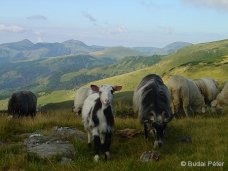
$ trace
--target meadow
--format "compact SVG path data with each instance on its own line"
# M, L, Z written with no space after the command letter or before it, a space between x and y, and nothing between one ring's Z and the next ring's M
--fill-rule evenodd
M139 160L141 154L145 151L154 151L153 146L153 136L147 141L144 140L143 134L141 134L129 139L115 134L114 135L111 147L111 161L106 161L102 160L98 163L93 162L93 151L89 149L86 142L80 142L68 137L68 139L74 146L76 150L76 155L71 163L65 164L61 164L57 157L49 160L40 159L35 155L27 152L23 143L28 134L40 130L47 131L56 126L65 126L77 128L83 130L81 119L77 117L69 110L63 110L61 111L51 111L44 114L38 114L34 119L30 118L9 119L6 113L0 114L0 170L54 170L58 171L67 170L92 170L96 171L107 170L114 171L118 170L122 171L129 170L133 171L162 170L210 170L214 171L223 170L227 170L228 154L227 141L228 143L228 118L227 114L208 114L192 116L189 118L182 117L174 120L169 124L166 133L165 142L162 148L155 150L161 154L160 161L143 162ZM127 128L133 128L139 130L143 130L136 117L115 117L115 131ZM184 167L180 165L181 161L203 162L214 161L224 162L224 167L219 167L206 166L204 167ZM192 142L188 143L179 140L183 137L191 137Z
M83 127L80 118L75 116L70 110L72 106L75 92L75 88L70 90L60 90L49 92L38 93L38 107L42 106L44 113L38 113L34 119L30 118L9 119L6 113L0 113L0 170L54 170L58 171L67 170L93 170L98 171L115 170L126 171L157 170L161 171L166 170L210 170L214 171L223 170L228 170L227 161L228 163L228 109L225 109L222 114L209 112L202 115L194 115L189 118L181 117L172 121L168 126L164 145L161 149L155 150L161 154L160 161L143 162L138 159L144 151L153 151L153 138L147 141L144 140L143 134L138 135L130 139L114 135L111 147L111 161L106 161L102 160L98 163L93 163L93 151L87 147L87 143L77 141L70 137L66 137L74 146L76 150L76 154L71 163L65 164L61 164L58 157L48 160L41 159L35 155L27 152L23 141L32 133L38 130L45 132L49 132L54 126L78 128L83 131ZM116 116L115 121L115 131L127 128L132 128L142 131L142 125L140 125L132 109L132 96L134 88L144 76L151 73L155 73L161 76L165 83L170 75L179 74L192 79L204 77L210 77L218 80L220 90L228 78L228 63L227 58L228 48L228 40L209 43L189 46L163 58L157 63L148 67L127 73L92 82L85 85L94 84L100 85L103 84L119 85L123 86L123 90L114 95L114 112ZM204 162L212 161L217 162L224 162L224 167L218 167L206 166L204 167L185 167L181 166L181 161ZM0 110L6 110L8 100L4 99L0 101ZM75 72L62 76L62 81L70 79ZM184 137L190 137L192 141L187 143L180 140ZM127 66L131 69L131 63Z

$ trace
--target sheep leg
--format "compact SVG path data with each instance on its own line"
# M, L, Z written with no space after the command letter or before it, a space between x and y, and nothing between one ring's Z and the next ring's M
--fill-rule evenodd
M97 134L95 137L94 135L94 153L95 151L94 161L97 162L99 161L100 145L101 143L100 142L100 138Z
M144 137L147 141L148 137L148 128L147 123L144 122Z
M94 157L94 161L97 162L99 161L99 156L101 143L100 138L98 131L98 128L96 127L92 129L92 132L94 144L94 150L95 156Z
M87 133L88 139L88 147L91 148L92 146L91 142L92 140L92 136L90 132Z
M188 113L189 103L189 92L185 89L182 88L181 91L182 103L183 101L182 106L185 113L186 117L189 117L189 111Z
M110 149L111 143L112 133L108 132L108 134L107 132L105 136L104 149L105 155L105 159L108 160L110 159Z
M173 111L171 112L176 113L178 113L180 107L180 103L179 94L177 91L173 91L172 97L173 101L172 99L173 102L171 104L173 105L171 106Z
M188 100L184 100L183 103L183 109L186 115L186 117L189 117L188 106L189 105Z
M104 153L105 153L105 137L106 133L101 133L103 134L100 134L101 148L101 152Z
M171 99L170 105L173 115L175 112L175 110L173 100L174 102L173 95L173 91L174 90L170 89L170 101Z
M172 112L173 115L175 112L174 105L172 101L171 101L170 105Z

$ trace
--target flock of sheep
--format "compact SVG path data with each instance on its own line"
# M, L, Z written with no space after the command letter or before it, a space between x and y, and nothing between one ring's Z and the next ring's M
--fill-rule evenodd
M187 116L191 113L205 113L211 106L213 110L219 110L228 105L228 81L225 85L221 92L219 92L218 83L214 80L210 78L204 78L192 80L179 75L170 76L166 85L164 83L162 79L157 74L149 74L141 80L141 81L134 91L133 100L133 108L138 114L140 122L144 125L144 135L147 140L149 132L153 132L155 139L154 144L154 148L161 147L163 143L165 129L168 123L172 120L175 115L177 115L183 111ZM73 111L82 116L82 119L85 129L88 133L88 144L90 145L93 139L95 153L94 160L98 162L100 152L104 153L107 160L110 156L109 152L111 141L114 119L112 111L112 95L114 91L121 89L119 86L104 85L100 87L93 85L90 87L83 87L78 90L75 97ZM118 89L114 87L119 87Z
M163 143L165 129L168 123L172 120L174 116L182 112L189 116L190 113L204 113L211 107L215 110L219 110L228 105L228 82L226 82L224 87L221 92L219 92L218 83L214 80L210 78L204 78L193 80L177 75L171 76L165 85L163 81L157 74L150 74L143 78L134 91L133 100L133 108L138 114L140 122L144 125L144 132L145 138L148 138L148 133L153 132L155 139L154 144L154 148L161 147ZM95 85L91 85L90 87L81 87L76 93L73 110L81 116L84 127L88 135L88 143L90 146L93 141L94 146L94 154L95 152L94 160L99 161L99 156L102 152L107 160L110 158L110 148L114 124L114 119L112 103L113 93L122 89L122 86L103 85L99 87ZM10 99L8 105L8 112L14 116L35 116L36 111L37 99L33 93L28 91L21 91L13 94Z
M167 83L167 86L169 89L171 100L172 113L178 113L182 108L187 117L189 114L189 112L194 113L205 113L211 106L213 110L220 110L225 107L228 103L228 83L227 81L222 91L219 93L218 83L214 80L210 78L204 78L193 80L184 77L179 75L175 75L170 77Z

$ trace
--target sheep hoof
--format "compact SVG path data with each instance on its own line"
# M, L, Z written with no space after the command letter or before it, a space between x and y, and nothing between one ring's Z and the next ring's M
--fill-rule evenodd
M110 152L105 152L105 158L106 162L108 160L110 160Z
M94 161L97 162L99 161L99 155L95 155L94 157Z

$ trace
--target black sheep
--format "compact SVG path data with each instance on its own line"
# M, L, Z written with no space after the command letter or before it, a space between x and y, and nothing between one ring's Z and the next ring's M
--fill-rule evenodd
M37 98L34 93L33 93L29 91L20 91L12 94L11 98L9 99L8 106L8 111L11 115L20 117L23 116L30 116L34 117L36 115L37 99Z

